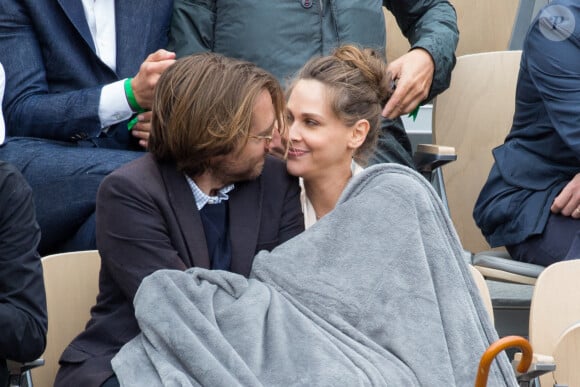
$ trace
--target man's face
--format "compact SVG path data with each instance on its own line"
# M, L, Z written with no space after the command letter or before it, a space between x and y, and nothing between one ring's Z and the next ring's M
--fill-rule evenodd
M212 171L215 176L220 178L224 184L230 184L235 182L255 179L261 174L264 164L275 122L275 111L270 94L267 90L263 90L256 100L252 114L250 136L247 143L241 149L237 149L230 154L216 159Z

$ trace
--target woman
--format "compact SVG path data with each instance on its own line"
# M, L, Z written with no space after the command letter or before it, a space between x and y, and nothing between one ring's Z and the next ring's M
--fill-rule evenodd
M387 73L385 64L374 51L347 45L339 48L332 55L310 60L297 75L288 92L287 113L291 144L287 155L287 168L290 174L300 177L302 189L302 205L307 229L334 208L339 197L351 177L362 170L375 145L380 128L381 111L391 93L391 76Z

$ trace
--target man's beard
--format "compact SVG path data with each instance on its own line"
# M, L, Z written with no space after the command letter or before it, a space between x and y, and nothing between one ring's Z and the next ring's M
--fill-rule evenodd
M211 166L211 172L214 177L219 180L225 185L233 184L237 182L255 180L261 175L265 161L265 157L252 163L245 161L243 163L247 163L247 167L240 171L239 164L240 162L223 161Z

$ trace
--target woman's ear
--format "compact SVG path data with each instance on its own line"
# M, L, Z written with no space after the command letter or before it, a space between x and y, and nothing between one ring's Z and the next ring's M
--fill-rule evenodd
M364 142L366 138L369 131L370 127L368 120L364 119L360 119L353 125L350 138L348 142L349 148L354 149L358 149Z

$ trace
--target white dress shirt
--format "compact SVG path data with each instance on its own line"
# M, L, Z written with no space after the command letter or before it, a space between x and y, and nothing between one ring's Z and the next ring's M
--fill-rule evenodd
M299 177L299 183L301 190L300 198L303 212L304 216L305 226L306 230L319 220L317 219L316 213L312 204L305 191L303 178ZM358 164L353 160L351 163L351 172L353 176L363 171L363 167Z
M109 67L116 72L116 41L115 18L115 0L82 0L85 16L88 24L98 57ZM101 128L105 129L112 125L125 120L131 117L133 113L125 95L124 86L125 79L106 85L102 88L100 98L98 112L101 124Z

